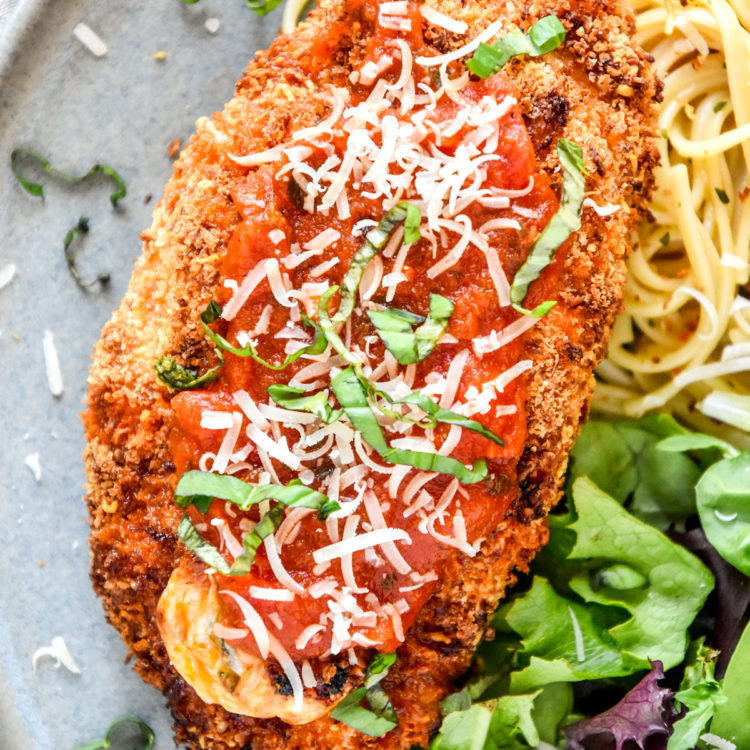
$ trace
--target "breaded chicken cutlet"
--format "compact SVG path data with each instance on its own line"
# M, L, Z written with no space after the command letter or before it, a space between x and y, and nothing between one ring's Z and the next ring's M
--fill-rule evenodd
M593 369L605 354L609 330L620 308L630 233L645 211L657 155L653 135L659 87L645 54L632 43L633 17L620 0L524 0L427 3L323 0L306 23L255 56L224 111L200 120L155 211L127 294L95 348L85 420L93 586L135 658L138 674L167 695L178 741L192 748L407 748L426 744L440 725L439 702L456 688L503 592L547 540L545 515L558 499L568 454L591 399ZM378 713L383 729L366 736L333 707L362 684L377 652L397 654L379 688L393 707ZM545 20L527 54L466 68L479 38L491 42Z

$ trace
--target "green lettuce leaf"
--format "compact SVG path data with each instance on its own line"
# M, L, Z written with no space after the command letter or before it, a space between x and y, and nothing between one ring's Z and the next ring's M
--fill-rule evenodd
M706 647L702 638L693 644L679 692L675 696L675 700L687 709L687 713L675 722L672 735L668 739L667 750L690 750L697 745L700 737L706 730L718 706L727 701L720 684L714 677L715 664L718 652Z
M696 489L698 511L704 531L710 543L714 546L721 556L746 576L750 576L750 451L721 461L707 470L698 483Z
M464 710L450 713L445 717L440 731L431 744L429 750L521 750L525 748L535 748L539 744L540 738L532 716L534 701L540 691L526 695L508 695L498 699L475 704Z
M714 585L712 576L697 558L650 526L632 516L588 479L579 478L570 489L571 513L550 518L550 543L539 554L532 568L536 574L529 590L502 606L492 623L503 633L516 633L521 639L509 657L515 668L505 682L511 692L526 692L553 682L568 682L624 676L649 668L649 659L662 659L667 669L681 663L687 647L687 630ZM497 649L509 649L501 638Z
M568 479L570 484L579 477L586 476L638 518L661 530L666 530L672 524L680 528L687 517L696 512L695 487L701 473L702 463L684 451L717 447L703 443L699 446L694 440L697 436L688 433L667 415L651 415L639 421L614 423L592 420L585 425L572 452ZM719 454L714 451L699 457L707 460L717 458Z
M715 715L710 727L711 732L734 743L739 748L750 748L750 626L747 625L733 654L723 680L723 690L726 702L716 706Z

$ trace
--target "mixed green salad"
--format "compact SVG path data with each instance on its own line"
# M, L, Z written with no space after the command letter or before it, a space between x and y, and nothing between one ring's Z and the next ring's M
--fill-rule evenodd
M490 624L493 637L480 644L467 685L442 703L443 724L430 750L513 750L524 748L583 750L687 750L705 748L748 750L750 742L750 455L712 436L688 432L667 415L653 415L636 422L588 422L572 453L563 502L549 518L550 541L496 612Z

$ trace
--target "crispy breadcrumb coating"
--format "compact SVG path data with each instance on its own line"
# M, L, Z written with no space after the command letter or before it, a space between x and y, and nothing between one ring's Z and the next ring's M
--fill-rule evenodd
M197 322L200 311L215 294L222 257L239 216L229 196L230 186L245 172L227 154L259 151L289 139L295 130L318 122L328 109L325 86L343 79L359 61L372 24L348 0L323 0L309 21L256 56L237 85L236 96L221 113L200 120L156 208L152 227L142 234L144 249L124 300L95 346L85 421L87 436L88 505L91 519L92 581L110 619L131 649L139 675L165 693L174 715L177 740L192 748L266 750L316 748L409 748L415 744L425 746L440 724L439 701L455 689L501 595L547 539L545 515L558 499L569 450L587 413L595 365L604 357L610 326L620 310L630 232L645 210L657 156L653 135L659 89L646 56L631 40L635 22L620 0L431 0L440 11L470 24L465 38L428 25L427 40L442 52L454 49L499 17L507 30L526 28L546 14L556 13L569 31L564 46L545 57L512 61L504 70L521 92L521 103L542 168L550 173L554 190L560 187L554 144L562 136L582 145L588 170L587 190L598 203L619 203L625 208L606 218L584 208L582 227L571 243L561 282L560 303L533 330L523 356L534 360L528 396L528 437L519 469L522 491L508 516L473 559L456 555L443 572L443 581L414 624L384 685L399 714L400 725L382 739L373 739L327 717L302 727L230 714L218 706L204 704L171 666L155 623L155 607L171 573L185 553L175 534L181 514L172 497L176 477L167 442L172 420L166 389L154 378L153 361L165 352L178 353L183 364L201 369L213 363L213 355ZM362 674L329 662L323 690L334 696ZM322 54L316 41L323 27L336 38L314 82L306 74L310 56Z

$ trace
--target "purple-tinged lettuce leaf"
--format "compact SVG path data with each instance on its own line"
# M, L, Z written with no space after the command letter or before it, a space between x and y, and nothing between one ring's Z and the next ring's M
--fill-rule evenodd
M662 663L654 660L651 672L629 691L619 703L595 717L572 724L565 729L566 743L566 750L601 750L612 748L616 750L623 750L627 747L646 750L646 741L655 736L668 737L672 731L672 725L676 716L673 703L673 692L667 688L661 687L657 684L664 676Z

